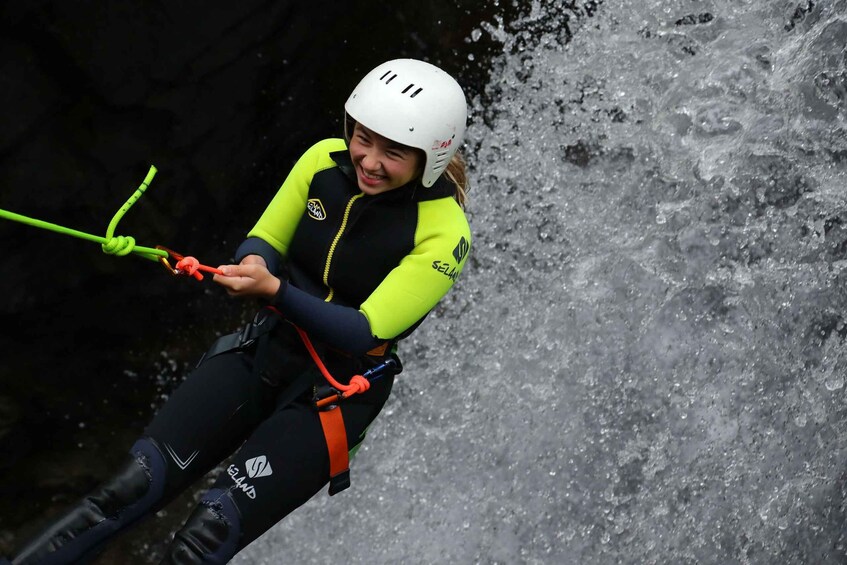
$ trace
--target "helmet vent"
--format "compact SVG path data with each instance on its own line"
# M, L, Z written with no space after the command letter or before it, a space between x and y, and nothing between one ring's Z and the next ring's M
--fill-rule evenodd
M384 81L386 85L388 84L395 79L398 75L389 70L384 74L380 77L380 81ZM387 79L386 81L386 77L388 77ZM388 76L391 75L390 77Z
M402 92L402 94L405 94L415 87L414 83L410 83ZM413 98L419 94L423 89L424 88L418 87L410 96L410 98Z

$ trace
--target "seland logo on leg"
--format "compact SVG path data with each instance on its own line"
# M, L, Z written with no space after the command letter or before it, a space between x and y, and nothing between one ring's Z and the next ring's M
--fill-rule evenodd
M312 218L316 220L325 220L327 216L324 207L319 199L309 199L307 202L308 215Z
M245 461L246 472L246 476L242 474L240 469L234 464L229 465L227 472L234 482L234 490L240 490L251 499L255 499L257 495L256 488L251 484L247 482L247 479L253 479L272 475L272 468L266 456L262 455Z
M251 478L255 478L269 476L272 474L272 469L270 464L265 455L261 455L244 462L247 469L248 476Z

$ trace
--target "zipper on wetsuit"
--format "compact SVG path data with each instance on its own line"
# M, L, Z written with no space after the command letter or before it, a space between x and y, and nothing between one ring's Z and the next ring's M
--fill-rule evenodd
M354 196L348 201L342 220L340 227L335 237L332 242L327 257L323 277L323 281L329 292L325 300L326 302L330 302L334 295L334 289L331 288L328 281L332 260L336 247L342 236L347 224L352 207L356 200L365 195L362 193Z

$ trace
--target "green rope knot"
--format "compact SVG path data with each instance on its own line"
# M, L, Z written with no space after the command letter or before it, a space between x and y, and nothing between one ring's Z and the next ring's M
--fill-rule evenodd
M102 246L102 252L117 256L123 256L134 253L151 260L155 261L168 256L167 252L161 250L135 246L135 239L130 236L114 236L114 232L119 221L129 209L144 193L152 181L157 171L156 167L151 165L145 178L139 187L117 212L109 223Z
M101 245L101 247L104 253L117 256L126 256L134 251L136 240L131 236L117 236L109 239Z
M169 257L169 253L163 249L139 246L135 246L135 239L128 236L114 236L114 232L118 222L129 209L141 196L151 183L157 171L155 167L151 166L144 180L135 192L116 213L107 228L106 237L98 236L18 214L0 208L0 218L15 221L38 228L44 229L101 244L102 249L105 253L117 256L123 256L133 253L150 260L157 261Z

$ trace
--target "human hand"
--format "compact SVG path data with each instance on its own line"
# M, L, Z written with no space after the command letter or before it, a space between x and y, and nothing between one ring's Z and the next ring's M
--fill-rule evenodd
M269 299L273 298L278 291L281 284L280 279L271 274L267 269L264 259L258 256L251 255L243 259L240 265L223 265L219 267L221 275L215 274L212 280L224 287L229 295L234 296L259 297Z

